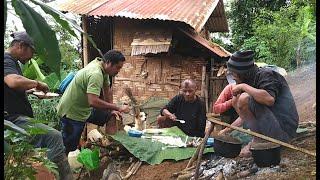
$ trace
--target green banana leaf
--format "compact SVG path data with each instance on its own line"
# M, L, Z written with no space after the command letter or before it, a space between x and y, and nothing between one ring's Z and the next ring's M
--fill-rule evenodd
M71 28L69 24L66 20L60 18L62 17L66 18L63 13L62 13L47 5L41 2L33 0L30 1L38 5L42 8L44 12L51 15L55 20L58 23L65 29L73 36L77 38L78 40L78 37L74 31Z
M34 41L37 54L48 66L52 71L56 73L60 79L60 68L61 56L59 48L57 39L54 31L52 30L43 17L27 4L21 0L12 0L12 6L14 7L15 11L20 18L22 22L24 27L29 35L31 36Z
M56 74L54 73L49 74L48 76L46 76L44 81L49 87L49 89L53 90L53 91L58 89L59 85L60 85L60 81Z
M177 161L186 159L191 158L196 150L197 149L192 147L182 148L167 148L166 145L160 142L156 141L153 142L151 139L137 138L128 136L127 132L121 131L111 136L111 137L122 144L130 153L141 160L146 162L152 165L159 164L165 160L169 159ZM180 129L176 127L166 128L164 133L162 134L167 135L182 136L182 139L185 139L187 137ZM205 148L204 153L214 152L213 147L209 148Z
M44 76L40 69L36 60L32 59L31 58L31 62L35 70L37 77L38 78L42 81L44 81L46 77Z

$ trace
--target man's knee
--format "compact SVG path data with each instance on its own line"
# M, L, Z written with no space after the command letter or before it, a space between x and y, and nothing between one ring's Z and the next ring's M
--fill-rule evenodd
M250 95L247 93L242 93L239 97L237 104L238 108L240 111L244 111L249 110L249 103Z

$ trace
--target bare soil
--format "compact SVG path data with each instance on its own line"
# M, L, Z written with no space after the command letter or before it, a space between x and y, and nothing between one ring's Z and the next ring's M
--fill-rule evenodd
M315 64L310 66L299 69L293 72L289 72L286 78L294 97L299 115L300 122L310 121L315 122L316 120L316 112L315 108L316 104L316 68ZM306 154L286 148L283 148L281 155L281 164L280 162L281 172L253 175L243 179L316 179L316 158ZM179 162L171 161L166 161L158 165L153 166L143 163L135 175L131 176L129 180L166 180L175 179L172 175L173 173L181 171L186 167L189 160L177 161ZM294 145L313 151L316 151L316 136L311 136L294 143ZM87 176L82 177L81 179L101 179L103 170L107 165L102 165L101 168L89 177ZM125 174L130 164L123 164L120 171Z

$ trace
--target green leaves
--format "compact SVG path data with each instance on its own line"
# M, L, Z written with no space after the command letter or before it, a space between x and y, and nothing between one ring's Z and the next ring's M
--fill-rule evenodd
M4 27L3 36L4 36L6 28L7 12L7 2L8 1L4 0Z
M52 71L56 73L60 79L60 69L61 55L59 49L58 42L54 32L46 22L46 20L32 8L24 2L20 0L12 0L12 6L14 7L15 11L19 16L22 22L24 27L29 35L31 36L34 41L37 54L49 67Z

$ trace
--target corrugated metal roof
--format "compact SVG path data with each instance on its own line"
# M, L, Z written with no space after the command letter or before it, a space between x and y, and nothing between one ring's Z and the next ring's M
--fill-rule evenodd
M176 21L183 22L190 25L192 27L199 33L206 23L209 30L216 30L228 31L227 22L224 13L224 9L222 0L70 0L59 5L59 9L62 11L66 11L78 14L92 16L122 17L136 19L152 19ZM214 15L212 15L216 8L218 12Z
M222 47L220 45L209 42L209 41L202 37L197 33L190 29L188 30L180 28L177 29L180 31L200 44L204 47L211 51L212 52L220 56L221 57L227 57L231 56L231 53L226 50Z

